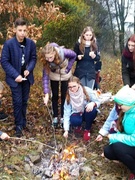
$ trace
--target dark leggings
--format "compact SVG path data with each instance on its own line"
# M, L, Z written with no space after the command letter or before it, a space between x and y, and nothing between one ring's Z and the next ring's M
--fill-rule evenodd
M118 143L114 143L110 145L107 145L104 149L104 153L105 157L111 160L117 160L121 162L128 167L130 171L134 174L135 174L135 147L132 147L127 145L120 142L116 142Z
M61 117L63 117L64 105L66 95L67 89L67 85L68 85L67 81L60 81L62 82L56 81L52 81L51 79L52 98L52 103L53 113L53 117L58 117L58 108L59 92L59 86L61 85L60 89L61 93Z
M89 112L83 111L85 112L81 115L80 113L75 113L71 115L70 120L70 124L73 126L78 127L76 126L81 126L82 124L83 119L86 123L85 125L85 129L87 130L90 130L93 122L97 115L97 111L95 107L91 112Z

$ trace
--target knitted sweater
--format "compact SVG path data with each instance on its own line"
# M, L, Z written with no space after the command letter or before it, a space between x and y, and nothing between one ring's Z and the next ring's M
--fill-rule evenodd
M46 73L45 69L43 69L43 75L42 80L44 92L44 94L46 94L50 92L49 87L49 82L50 80L59 81L64 81L68 80L71 76L72 74L71 69L76 58L76 53L73 51L69 49L64 48L60 49L63 51L63 56L62 60L63 62L59 65L57 65L56 70L53 72L51 69L49 74Z

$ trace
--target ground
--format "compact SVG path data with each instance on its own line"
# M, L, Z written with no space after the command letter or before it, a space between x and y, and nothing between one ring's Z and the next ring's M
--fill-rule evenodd
M14 123L12 101L11 93L9 88L6 84L4 80L5 76L3 71L0 67L1 79L5 86L5 89L2 107L3 109L9 116L8 120L4 122L0 122L0 129L8 133L11 137L10 141L0 141L0 179L19 180L33 180L34 178L31 174L24 171L24 158L27 154L32 153L36 153L39 145L38 143L33 143L34 140L46 144L55 146L55 143L62 145L63 147L67 146L67 147L73 144L81 147L85 147L86 151L85 151L84 155L87 159L86 163L92 170L92 174L81 174L79 179L94 180L126 180L129 173L127 169L123 164L119 163L112 162L102 157L103 147L108 144L108 139L106 138L101 142L95 142L95 139L98 134L99 129L101 128L108 115L110 110L113 106L113 102L106 103L101 105L100 109L101 113L99 113L94 124L93 124L91 132L91 137L90 142L84 143L81 136L77 137L73 136L73 134L70 134L68 140L66 141L63 136L63 130L59 127L55 132L51 125L51 105L49 104L48 108L43 105L43 94L41 76L42 78L42 68L39 61L35 71L35 83L31 89L30 97L28 106L27 119L27 124L28 130L23 131L24 135L20 141L14 137ZM114 94L119 89L122 84L121 77L120 65L120 61L114 58L109 60L103 57L103 69L101 74L102 78L101 87L103 92L111 92ZM116 72L116 66L118 67ZM46 148L46 146L43 147Z

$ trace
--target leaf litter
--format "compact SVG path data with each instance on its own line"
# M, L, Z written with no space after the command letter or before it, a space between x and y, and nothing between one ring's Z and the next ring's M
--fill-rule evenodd
M0 141L0 179L4 180L8 179L12 180L36 180L31 172L25 172L24 168L25 164L24 159L29 154L33 154L40 153L43 158L44 154L44 150L48 147L42 146L40 152L39 147L42 143L47 145L55 148L55 143L53 131L54 131L51 125L51 120L46 107L43 104L43 99L42 101L43 94L42 90L39 86L39 78L35 79L35 83L31 89L31 93L29 102L28 107L27 118L27 126L30 131L24 131L24 136L21 141L21 139L12 139L9 141ZM92 125L91 138L90 142L83 142L81 137L77 137L71 133L68 140L66 141L63 136L63 130L60 128L56 129L55 132L56 140L58 148L63 149L73 144L83 149L83 155L86 159L85 163L90 169L89 173L80 172L79 180L85 180L89 179L94 180L109 180L107 179L116 180L124 180L128 177L129 172L126 167L122 164L113 162L101 157L103 151L103 147L108 144L108 140L106 138L101 142L95 142L95 140L99 130L103 124L110 110L113 106L113 102L109 102L109 103L101 105L100 109L101 113L97 115L96 122ZM8 121L0 123L0 129L8 133L12 137L14 133L14 124L12 103L11 93L8 86L5 84L7 90L3 104L4 110L9 116ZM109 85L110 79L110 75L106 81L108 86L106 88L107 92L111 86ZM51 109L51 101L49 107ZM114 88L114 83L111 87ZM26 141L30 139L32 141ZM41 143L35 143L40 141ZM112 74L115 72L111 72ZM40 84L42 86L41 81ZM103 87L105 86L103 83ZM103 78L104 80L104 73ZM113 90L116 91L116 89Z

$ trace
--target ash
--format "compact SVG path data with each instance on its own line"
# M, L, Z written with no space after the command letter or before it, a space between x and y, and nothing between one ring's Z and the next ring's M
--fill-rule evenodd
M44 153L42 159L41 157L41 162L35 165L33 165L32 169L32 173L36 176L41 177L41 180L48 180L53 179L51 180L68 179L72 179L73 180L78 178L79 176L81 167L83 167L86 160L86 158L82 157L82 155L79 149L79 153L72 148L68 148L64 150L63 150L60 152L49 150L51 149L46 149Z

